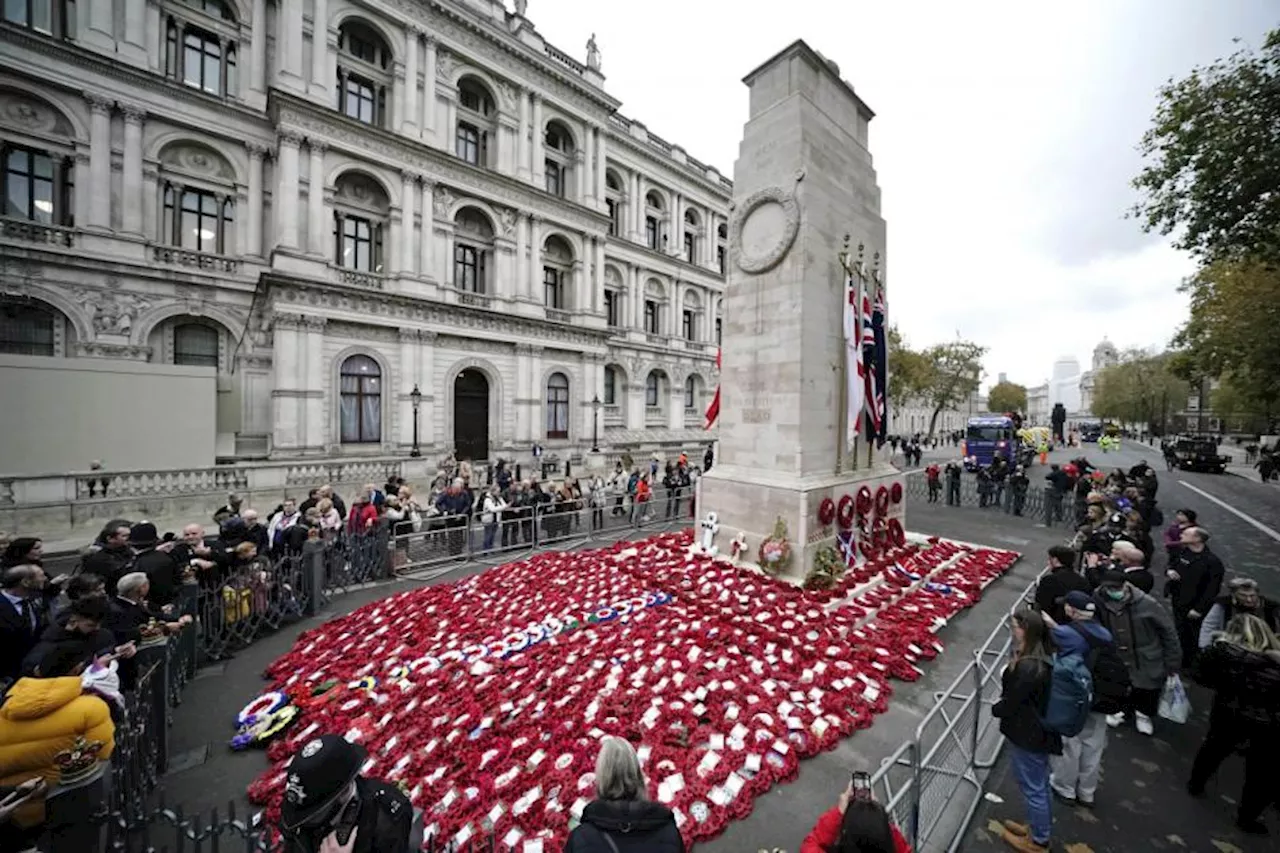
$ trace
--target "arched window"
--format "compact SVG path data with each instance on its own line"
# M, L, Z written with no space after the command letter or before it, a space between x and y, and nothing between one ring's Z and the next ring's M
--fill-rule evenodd
M643 307L644 314L643 318L644 330L649 335L663 335L663 320L662 311L665 300L665 292L662 285L656 280L650 280L645 289Z
M378 273L383 272L383 237L390 211L390 202L381 185L366 175L354 172L346 172L335 181L334 212L335 263L341 267L363 272Z
M570 295L572 291L572 274L573 256L572 249L565 240L558 236L550 235L544 243L542 253L544 292L544 306L549 309L564 311L572 308Z
M661 194L651 190L645 197L645 243L651 249L661 251L666 236L662 234L662 227L664 206Z
M346 116L374 126L385 126L387 117L387 97L392 81L390 69L391 53L384 40L370 25L357 20L347 20L339 28L337 74L337 108Z
M610 365L606 365L604 369L604 396L603 403L607 406L613 406L617 404L617 394L618 376L617 369Z
M685 399L685 406L686 410L693 410L697 408L698 383L697 377L692 374L686 378L684 391Z
M564 439L569 437L569 383L567 377L561 373L554 373L548 378L546 392L546 438L551 439Z
M572 138L567 128L559 121L553 120L546 125L544 136L544 152L545 186L548 193L562 197L567 196L569 191L568 183L570 179L575 156Z
M41 150L4 143L0 148L0 155L3 161L3 212L5 216L23 219L43 224L72 226L73 222L74 192L74 166L72 157L54 154Z
M683 251L686 262L690 264L697 264L698 237L699 217L693 209L687 209L684 214L683 239Z
M173 328L173 364L180 365L210 367L218 368L219 364L219 334L215 328L199 323L182 323Z
M458 114L455 132L455 153L461 159L476 166L490 166L490 141L496 137L496 112L494 98L485 84L475 76L464 76L458 82Z
M74 38L76 34L76 0L7 0L3 5L3 20L8 23L27 28L36 32L61 38Z
M465 207L459 210L455 218L454 233L453 283L456 289L468 293L485 294L491 291L488 285L494 242L494 228L488 217L477 208Z
M608 232L610 236L620 236L623 230L622 213L625 207L625 194L622 187L622 182L615 172L609 169L606 173L606 204L609 221Z
M166 147L160 157L163 175L161 186L162 216L160 242L194 251L230 255L236 253L235 236L235 173L230 164L217 152L201 144L183 142Z
M63 321L51 311L35 304L6 302L0 304L0 353L14 355L57 356L57 325Z
M687 341L697 341L699 337L698 331L701 315L701 301L694 291L689 291L686 295L682 306L681 325L682 338Z
M238 91L237 50L237 22L229 4L220 0L172 0L164 4L166 49L165 58L165 75L186 85L214 95L236 95Z
M352 355L342 363L340 381L340 439L342 443L379 443L382 437L381 420L382 409L381 392L381 374L379 366L375 360L365 355Z

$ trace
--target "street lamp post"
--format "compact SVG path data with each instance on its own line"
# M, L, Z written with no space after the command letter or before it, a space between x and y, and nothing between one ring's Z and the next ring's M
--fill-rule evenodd
M409 395L412 404L413 422L413 442L410 456L414 458L420 457L421 453L419 443L419 410L422 398L422 394L416 382Z
M599 453L598 438L599 412L601 405L598 395L594 395L591 404L593 412L593 423L592 446L591 453Z

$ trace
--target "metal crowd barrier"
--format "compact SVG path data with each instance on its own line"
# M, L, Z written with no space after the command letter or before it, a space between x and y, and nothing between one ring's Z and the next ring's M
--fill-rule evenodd
M958 484L950 486L945 475L940 478L940 487L935 495L931 495L927 478L922 470L913 470L904 475L907 494L924 502L956 507L974 507L993 512L1001 512L1014 517L1022 517L1034 523L1048 527L1074 528L1083 511L1072 492L1059 495L1051 487L1038 483L1034 475L1021 500L1007 482L985 495L980 494L977 478L968 472L963 474Z

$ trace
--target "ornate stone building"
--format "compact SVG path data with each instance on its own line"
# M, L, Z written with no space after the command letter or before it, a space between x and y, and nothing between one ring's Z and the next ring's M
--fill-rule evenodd
M529 19L492 0L124 0L114 3L21 0L5 4L0 31L0 126L6 201L0 245L0 350L6 372L65 358L86 376L128 376L123 394L136 398L165 367L215 412L214 447L191 449L191 464L240 459L402 454L413 445L415 421L424 455L454 449L468 458L524 457L535 443L568 455L590 447L597 417L602 448L644 450L695 446L712 391L731 184L723 175L618 113L619 102L607 94L594 40L582 63L545 42ZM103 411L77 413L75 394L58 409L67 416L102 417ZM126 448L85 448L74 452L127 458ZM128 422L130 406L109 413Z

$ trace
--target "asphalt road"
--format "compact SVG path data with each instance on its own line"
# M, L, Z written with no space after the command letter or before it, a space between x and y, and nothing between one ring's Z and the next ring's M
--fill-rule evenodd
M908 508L910 530L1019 550L1028 556L1008 576L992 585L979 606L954 620L941 634L948 651L926 668L926 677L914 684L896 686L893 706L873 727L843 742L837 749L804 762L797 782L776 787L755 802L751 816L730 826L723 835L698 847L700 851L727 853L777 847L794 852L818 816L833 802L850 769L872 769L908 736L941 689L967 664L972 652L999 621L1011 603L1044 563L1044 549L1063 540L1064 529L1045 529L1033 520L965 507L957 509L914 502ZM183 706L175 711L171 742L176 765L162 785L167 803L203 811L235 801L243 805L244 788L267 765L262 753L231 753L226 746L235 712L264 688L260 675L265 666L288 649L299 632L317 626L317 620L307 620L254 644L229 663L206 669L185 691ZM1266 558L1276 552L1275 530L1280 527L1280 490L1233 476L1164 472L1160 454L1129 447L1105 455L1090 445L1082 451L1101 468L1129 467L1141 460L1149 461L1160 475L1159 501L1169 517L1178 506L1193 507L1213 536L1211 545L1226 562L1229 572L1257 577L1266 593L1280 596L1280 571ZM403 581L389 586L356 591L335 600L336 609L320 618L331 618L421 581ZM447 582L484 568L473 564L434 581ZM1216 499L1252 518L1256 525L1212 501ZM1081 454L1075 450L1055 453L1058 462ZM1033 482L1044 474L1038 466L1031 470Z

